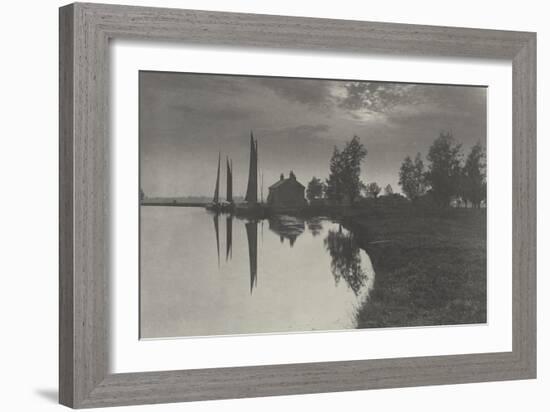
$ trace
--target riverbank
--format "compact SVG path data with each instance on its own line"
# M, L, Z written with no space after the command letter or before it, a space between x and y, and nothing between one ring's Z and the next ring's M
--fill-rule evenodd
M172 198L148 198L140 201L140 206L161 206L184 207L205 207L209 204L207 202L195 201L189 201Z
M406 214L383 213L369 214L352 218L347 224L358 237L360 245L369 255L376 273L375 285L368 299L357 312L357 328L391 327L486 323L486 209L455 209L426 211L410 209Z

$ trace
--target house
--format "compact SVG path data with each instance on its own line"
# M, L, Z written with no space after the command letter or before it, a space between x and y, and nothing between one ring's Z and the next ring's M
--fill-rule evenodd
M305 206L307 203L304 196L305 188L302 184L298 182L294 173L290 171L289 177L285 178L281 173L280 180L269 187L269 192L267 202L270 207L279 208L293 208Z

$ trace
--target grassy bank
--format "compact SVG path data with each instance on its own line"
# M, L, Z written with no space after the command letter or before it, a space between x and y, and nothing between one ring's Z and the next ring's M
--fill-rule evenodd
M411 209L408 213L376 213L352 218L347 225L357 235L360 245L370 256L376 275L375 284L370 296L357 313L358 328L415 326L424 325L486 323L486 209L461 209L417 211Z

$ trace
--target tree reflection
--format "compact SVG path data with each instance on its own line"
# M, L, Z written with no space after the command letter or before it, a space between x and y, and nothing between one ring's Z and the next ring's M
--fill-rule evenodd
M361 265L361 251L354 238L353 234L347 231L343 231L341 225L338 231L330 229L327 236L324 240L324 244L331 257L331 270L337 285L342 278L357 297L362 289L367 285L368 277Z
M323 227L322 223L322 219L317 217L314 217L307 220L307 227L314 237L319 235L322 231Z

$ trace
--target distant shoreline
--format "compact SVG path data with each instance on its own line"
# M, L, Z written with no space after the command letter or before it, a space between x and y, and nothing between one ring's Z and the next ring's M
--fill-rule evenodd
M140 201L140 206L161 206L184 207L204 207L208 205L208 202L203 202L195 201L197 202L187 201L182 201L177 199L169 198L160 198L156 199L144 199Z

